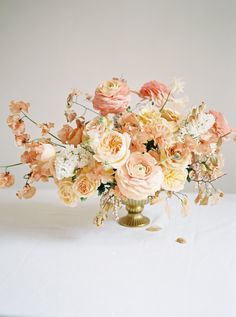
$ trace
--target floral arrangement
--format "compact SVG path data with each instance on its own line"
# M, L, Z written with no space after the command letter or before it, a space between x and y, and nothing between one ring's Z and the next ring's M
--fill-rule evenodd
M9 172L9 168L26 163L30 171L24 176L25 182L23 189L17 192L17 197L21 199L27 199L32 197L36 191L34 184L39 181L46 182L51 178L57 187L60 199L68 206L75 206L79 200L83 201L97 193L101 197L100 204L101 208L95 218L95 224L101 225L111 210L117 218L117 213L123 202L128 199L137 200L147 199L152 204L158 202L164 194L166 198L177 197L181 204L182 212L186 214L188 207L188 200L186 194L182 193L186 182L193 182L198 192L195 203L206 206L211 198L214 203L224 194L215 188L214 181L222 177L223 158L221 152L222 145L235 131L229 125L222 114L214 110L208 110L204 103L191 109L187 114L181 114L187 98L177 96L183 92L184 82L176 79L168 86L154 80L146 83L137 91L130 89L125 80L117 78L101 83L97 88L93 96L74 90L68 95L65 112L66 122L56 135L51 132L54 127L54 123L37 123L28 115L30 104L22 101L12 101L9 106L11 114L7 117L7 123L14 134L16 145L23 149L19 163L0 167L4 169L0 176L0 188L9 187L14 184L14 175ZM41 134L38 139L31 139L25 128L26 119L40 128ZM93 120L86 121L85 116L88 111L94 114ZM134 102L130 103L132 95Z

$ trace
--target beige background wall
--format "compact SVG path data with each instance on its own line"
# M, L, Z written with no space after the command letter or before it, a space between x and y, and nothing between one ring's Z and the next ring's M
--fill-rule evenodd
M18 161L16 156L19 151L14 146L13 138L5 123L8 112L8 102L13 99L27 100L32 104L31 116L43 122L53 120L60 127L64 120L63 114L65 99L69 90L76 86L84 91L93 92L97 84L102 80L123 74L132 88L139 88L142 83L148 80L155 79L168 83L175 76L183 77L186 82L186 93L194 106L204 100L211 106L224 112L232 125L236 126L236 110L235 76L236 66L235 62L236 50L235 40L236 18L236 1L224 0L173 1L165 0L133 0L68 1L0 0L0 139L1 152L0 163L13 163ZM226 144L224 149L226 166L225 171L229 174L221 182L220 187L227 192L236 192L236 143ZM19 177L23 169L14 169Z

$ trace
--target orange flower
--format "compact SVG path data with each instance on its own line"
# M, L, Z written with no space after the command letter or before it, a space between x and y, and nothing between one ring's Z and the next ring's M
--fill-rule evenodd
M22 101L15 102L17 101L11 101L10 105L9 106L10 110L13 114L17 114L21 112L22 111L28 112L28 110L30 106L30 104Z
M19 147L24 145L28 142L30 138L29 134L21 134L19 135L15 135L16 146L17 145Z
M50 131L50 129L54 127L54 123L50 122L49 123L45 123L39 124L39 128L41 128L41 132L42 136L47 135Z
M74 129L70 126L68 124L64 125L62 129L58 132L58 136L63 143L66 144L70 144L75 146L79 145L82 141L84 126L80 120L76 120L76 125L78 126Z
M8 126L12 129L14 134L17 135L21 134L25 132L25 125L23 120L21 120L19 115L18 114L15 114L8 116L7 121Z
M11 187L14 183L14 175L13 175L8 172L4 172L6 173L0 173L0 188L2 188Z
M47 182L49 177L53 177L55 173L54 172L54 159L50 159L49 161L43 162L38 162L38 164L33 167L31 172L30 175L30 182L38 181Z
M77 116L77 113L72 109L67 109L65 112L65 117L66 115L67 122L71 122L75 120Z
M22 190L17 192L16 195L19 199L28 199L32 198L35 194L36 192L36 188L28 184L26 184L23 188Z

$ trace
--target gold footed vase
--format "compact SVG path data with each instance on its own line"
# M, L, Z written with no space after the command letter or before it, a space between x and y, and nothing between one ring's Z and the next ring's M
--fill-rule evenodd
M129 200L123 201L123 203L126 207L126 209L128 213L126 216L122 217L118 221L120 225L128 227L142 227L148 225L150 222L149 218L143 215L142 212L144 208L145 204L147 204L149 200L140 200L140 201L128 199Z

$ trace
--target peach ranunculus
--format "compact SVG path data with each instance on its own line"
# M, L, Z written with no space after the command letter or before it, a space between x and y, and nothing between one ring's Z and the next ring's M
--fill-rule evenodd
M149 196L154 195L156 191L160 190L163 180L163 175L161 167L156 164L156 160L148 153L144 153L134 152L130 156L126 162L121 168L117 170L115 178L116 178L117 185L122 195L123 195L129 199L140 200L145 199Z
M36 193L36 189L35 187L28 184L26 184L20 192L19 190L16 194L19 199L28 199L32 198L35 194Z
M80 144L82 141L83 132L84 128L84 124L79 120L76 120L76 125L78 126L74 129L69 125L68 124L64 125L62 129L58 132L58 136L60 139L64 144L68 144L76 146Z
M232 129L230 127L228 123L221 112L218 112L214 110L210 110L209 113L213 115L215 119L215 122L212 128L213 133L217 135L218 137L222 137L227 135L231 133Z
M155 79L144 84L141 88L139 92L139 95L141 98L154 100L155 101L160 105L165 101L167 97L170 92L170 90L166 85L156 81Z
M168 191L173 191L177 192L183 190L184 186L186 182L187 176L188 174L186 169L185 168L181 168L165 167L167 168L163 168L164 178L163 185L162 183L162 188Z
M96 192L97 188L99 185L98 181L94 178L96 177L91 177L91 175L87 174L80 174L76 180L73 185L73 189L79 197L81 197L85 198L91 196Z
M99 140L98 146L94 149L95 153L94 157L96 161L101 162L109 167L109 166L116 169L122 166L126 161L129 156L130 152L129 148L131 139L129 135L129 134L126 133L122 134L116 131L109 131L111 132L104 133Z
M13 175L8 172L3 172L5 173L0 173L0 188L6 188L11 187L14 183L14 179L15 181L14 175Z
M11 101L10 105L9 106L11 113L16 114L20 113L21 111L28 112L28 110L30 106L30 104L22 101L15 102L17 101Z
M124 80L113 78L112 80L103 82L102 84L97 87L93 101L93 105L95 109L100 111L101 115L105 116L110 113L116 114L124 111L129 106L130 100L130 90L127 84Z
M58 185L58 193L60 198L64 203L66 205L71 207L75 207L77 203L78 197L77 193L74 191L73 187L73 183L71 180L67 179L61 181L59 181L57 185Z

